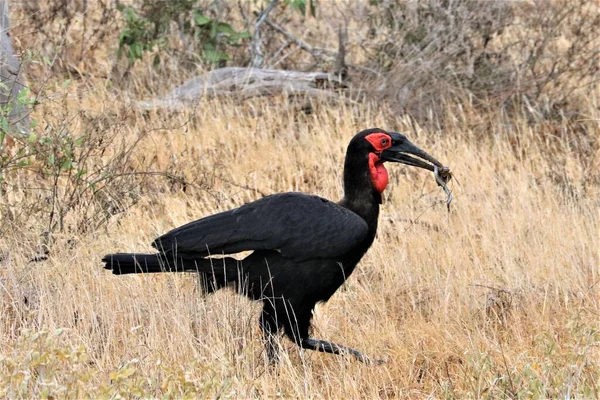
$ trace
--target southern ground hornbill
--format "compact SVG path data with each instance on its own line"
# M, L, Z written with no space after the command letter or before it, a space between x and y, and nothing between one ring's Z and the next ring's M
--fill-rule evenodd
M336 354L350 354L367 363L370 359L359 351L327 341L310 338L309 332L313 309L317 303L327 301L350 275L375 238L382 195L388 183L388 173L384 165L385 161L402 163L434 171L435 167L442 168L444 180L450 179L450 171L435 159L414 145L403 135L378 129L368 129L356 134L348 145L344 167L344 197L338 204L317 196L298 193L285 193L270 195L232 210L209 216L179 227L156 239L151 245L159 251L154 254L125 253L109 254L104 257L105 268L116 274L171 272L196 272L200 274L209 293L228 286L251 299L264 302L259 325L265 335L267 352L270 362L278 357L272 337L281 330L301 348ZM254 252L242 260L222 256L250 250Z

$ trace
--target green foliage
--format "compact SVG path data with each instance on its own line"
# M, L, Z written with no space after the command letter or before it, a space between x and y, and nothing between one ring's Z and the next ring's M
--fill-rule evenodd
M221 41L228 45L238 45L241 40L249 38L250 34L246 31L236 32L230 24L210 18L199 11L194 11L192 20L190 24L186 25L186 31L191 33L198 42L202 44L202 56L204 60L210 63L217 63L229 60L229 56L224 51L220 50L219 42Z
M125 25L119 37L119 56L126 55L131 66L146 53L167 48L166 38L173 28L173 22L177 22L180 35L182 34L186 42L192 42L194 53L198 54L202 61L211 64L219 64L229 60L228 50L234 46L238 46L242 40L249 38L250 34L246 31L237 31L227 22L211 16L208 10L201 10L194 0L185 0L177 2L159 1L148 1L138 10L131 6L119 6L124 19ZM160 56L157 51L154 60L155 64L160 63Z
M155 368L148 376L142 376L140 370L148 369L148 365L141 367L139 359L131 359L107 374L106 378L98 379L98 370L90 359L84 346L69 345L68 330L62 329L36 331L22 330L11 357L0 356L0 398L7 398L133 398L203 398L214 397L215 393L227 397L231 384L217 375L214 371L198 363L183 366L175 371L162 367L160 362L153 363ZM99 380L107 383L98 386Z
M72 125L74 118L65 101L62 119L45 118L43 130L37 126L37 119L31 118L29 124L29 133L24 135L17 131L9 119L10 104L0 108L0 214L15 209L34 213L49 232L63 232L67 227L65 220L75 209L87 210L74 221L70 221L69 229L84 231L102 225L112 216L138 200L137 193L123 183L135 179L135 174L128 169L127 160L136 142L123 142L122 148L107 163L99 161L111 142L119 138L120 130L113 125L107 127L105 117L87 118L85 127L75 132ZM24 89L16 98L16 103L27 106L29 110L36 105L37 99ZM36 202L9 196L10 192L30 191L41 200ZM61 92L70 84L67 80L56 86ZM115 201L112 196L119 197L119 202ZM0 236L4 233L0 226Z
M76 170L76 175L81 177L81 171L77 170L77 164L75 160L75 153L85 145L85 136L77 138L72 137L70 133L65 131L59 131L51 135L38 136L34 129L37 125L37 119L32 119L30 123L30 133L25 137L20 137L19 133L15 132L8 118L11 107L10 104L0 109L0 180L4 180L4 173L31 165L34 162L41 162L42 172L46 175L51 175L58 170L58 172ZM35 104L36 100L30 93L28 88L24 88L16 98L18 103L29 108ZM9 137L16 142L16 153L12 154L3 150L8 146ZM63 87L68 86L68 81L64 81Z
M316 13L316 9L315 2L314 0L286 0L284 4L288 5L297 10L303 15L306 15L306 11L307 5L308 3L310 15L314 17L315 17Z
M152 23L147 19L137 13L133 7L129 6L119 6L119 10L122 14L125 20L125 26L119 36L119 41L118 56L120 57L125 53L131 65L137 60L142 58L143 53L150 50L160 43L159 39L153 37L151 30Z
M15 349L13 357L0 357L0 397L5 398L24 398L28 397L47 398L63 398L68 395L76 397L83 394L83 387L90 379L92 375L85 371L88 358L83 347L60 346L61 338L65 332L61 328L53 331L45 330L36 332L27 330L23 331Z
M11 154L5 150L14 139L12 137L20 137L23 135L17 130L15 122L11 120L11 113L14 107L22 107L27 114L36 103L36 97L31 94L29 88L23 88L17 95L14 102L10 102L0 107L0 184L6 181L6 172L11 169L28 167L31 153L25 148L20 148L15 154ZM31 119L29 122L29 129L32 130L37 126L37 120ZM3 192L2 186L0 186L0 197ZM31 141L31 135L27 137Z

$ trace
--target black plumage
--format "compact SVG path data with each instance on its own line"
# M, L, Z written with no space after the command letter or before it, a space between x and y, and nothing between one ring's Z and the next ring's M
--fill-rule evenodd
M175 251L182 257L189 255L194 257L235 253L248 250L278 250L283 257L296 261L318 258L324 259L338 256L343 254L362 241L368 230L366 222L353 212L318 196L295 193L282 193L268 196L235 209L216 214L187 224L173 230L155 240L151 245L161 251ZM314 240L319 237L328 238L328 240Z
M431 170L443 165L415 146L401 134L370 128L357 134L349 144L344 165L344 197L338 204L317 196L298 193L284 193L271 195L234 209L203 218L179 227L156 239L151 245L159 251L155 254L119 253L106 255L103 259L106 268L118 274L169 272L196 272L200 274L209 292L230 286L240 293L264 304L259 323L266 337L268 356L272 361L277 357L272 341L273 335L282 330L292 340L303 348L337 354L348 353L363 361L369 360L365 355L353 349L327 341L310 338L309 331L313 308L319 302L327 301L350 275L375 238L382 191L388 183L387 172L383 166L384 161L398 162ZM254 251L241 261L226 256L247 250Z

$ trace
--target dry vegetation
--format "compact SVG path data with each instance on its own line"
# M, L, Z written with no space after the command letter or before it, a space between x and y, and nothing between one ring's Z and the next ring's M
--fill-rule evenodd
M598 240L600 97L596 89L569 106L578 110L577 119L550 118L525 107L509 114L491 111L468 100L442 101L443 123L425 125L392 110L386 101L314 101L310 116L299 111L295 101L284 98L236 102L223 99L201 101L196 108L180 112L139 111L131 104L132 93L141 98L158 73L147 63L135 67L124 91L113 87L104 61L97 68L88 60L64 69L78 72L67 86L58 66L32 65L29 70L45 78L35 84L43 94L32 115L40 121L35 135L54 139L57 146L23 145L40 150L28 166L7 163L0 195L0 392L2 398L268 397L305 398L598 398L600 387L600 277ZM448 215L442 191L427 172L390 164L390 184L385 196L378 239L344 287L315 312L315 336L336 340L388 361L380 366L366 366L347 358L301 351L283 339L284 359L276 368L266 366L257 318L257 306L226 291L203 298L193 275L113 276L101 268L100 258L107 252L149 250L148 244L155 236L183 223L279 191L304 191L337 200L342 194L341 169L346 144L356 131L374 126L405 132L414 142L452 168L455 200ZM47 163L64 156L69 147L78 166L68 173ZM179 76L153 84L166 91L184 79ZM98 48L110 59L110 43ZM16 156L17 145L1 149ZM36 40L20 39L33 48Z

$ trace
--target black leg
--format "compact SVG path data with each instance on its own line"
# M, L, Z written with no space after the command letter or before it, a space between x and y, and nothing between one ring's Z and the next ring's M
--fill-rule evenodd
M275 319L274 314L269 308L265 302L259 323L264 336L266 353L270 364L276 364L279 360L277 345L275 342L275 337L279 330Z
M349 354L353 356L358 360L367 364L375 364L377 365L383 363L383 360L378 360L369 358L369 357L357 350L341 345L327 341L317 339L307 338L302 340L300 344L301 348L317 351L334 354Z
M300 307L294 307L291 303L271 300L264 300L263 311L260 320L261 327L264 334L267 348L267 353L271 362L277 361L277 349L273 340L276 333L283 329L287 337L299 346L304 349L340 355L351 355L363 363L376 365L381 364L383 360L372 359L359 351L351 348L328 341L310 338L309 335L310 321L312 316L312 308Z
M269 364L277 364L279 361L279 354L277 346L275 342L275 335L270 332L263 331L264 335L265 344L265 348L267 355Z

